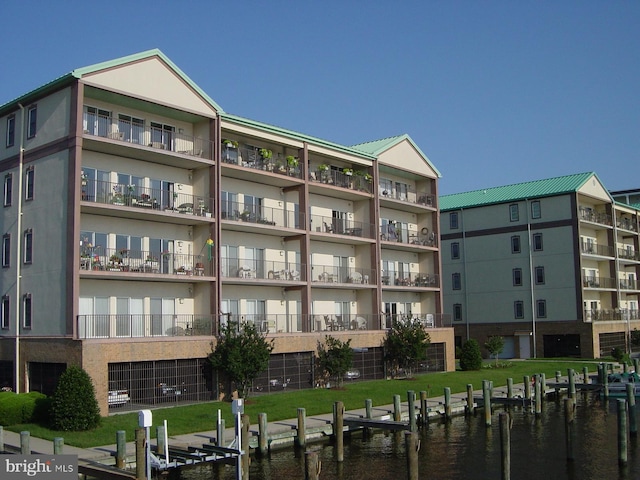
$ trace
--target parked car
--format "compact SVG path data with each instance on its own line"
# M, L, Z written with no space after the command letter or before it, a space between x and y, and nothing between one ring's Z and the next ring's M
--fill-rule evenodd
M350 380L356 379L360 377L360 373L359 370L355 369L353 369L347 371L344 376L345 379Z
M167 396L174 396L181 395L187 392L184 383L181 385L169 385L166 383L160 383L159 386L161 390L162 395Z
M108 406L120 406L130 402L130 398L129 393L127 389L121 389L111 385L108 391Z

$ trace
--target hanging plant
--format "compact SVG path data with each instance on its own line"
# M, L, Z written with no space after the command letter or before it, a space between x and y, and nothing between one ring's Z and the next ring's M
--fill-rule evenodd
M224 145L230 148L238 148L239 144L237 141L228 139L223 139L222 142Z
M268 149L262 148L259 152L263 159L268 159L272 158L273 153L272 151Z

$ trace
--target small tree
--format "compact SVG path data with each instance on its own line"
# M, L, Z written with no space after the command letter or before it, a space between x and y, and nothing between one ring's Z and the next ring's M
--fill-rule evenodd
M418 362L426 360L427 356L427 348L430 343L430 337L422 324L417 320L409 320L405 322L394 321L383 342L385 353L385 360L390 363L392 370L404 369L408 377L412 377L412 370Z
M477 370L481 369L482 365L482 357L479 344L475 339L469 339L463 344L460 359L460 366L462 370Z
M484 345L491 355L495 357L496 364L497 366L499 354L503 352L504 347L504 337L496 335L494 336L490 336L487 341Z
M77 366L69 366L61 375L51 403L51 422L53 430L72 431L81 431L90 430L99 426L101 418L93 384L89 375L81 368Z
M265 335L261 334L253 323L246 322L242 323L229 321L222 327L222 331L215 345L211 343L212 351L208 357L213 369L223 372L230 381L234 383L240 398L248 398L249 390L254 379L262 372L268 368L270 354L273 349L273 341L269 342L265 339Z
M326 376L330 378L334 378L338 386L342 386L344 374L352 367L353 359L353 351L350 345L351 339L344 342L330 336L325 336L325 345L318 341L318 348L317 352L318 358L318 363L320 370Z

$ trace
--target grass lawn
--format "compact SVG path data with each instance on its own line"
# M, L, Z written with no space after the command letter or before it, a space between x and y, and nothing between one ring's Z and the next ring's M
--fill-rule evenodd
M363 408L367 399L371 399L374 406L393 404L393 395L400 394L402 401L406 401L407 391L412 390L418 395L420 391L427 391L429 397L443 396L445 387L450 387L452 394L466 392L466 384L472 384L475 389L480 389L484 380L492 380L495 387L506 385L508 378L512 378L514 383L522 383L524 376L545 373L547 379L554 380L556 370L566 375L568 367L580 374L585 366L592 372L597 372L598 361L562 360L542 360L511 361L505 368L485 368L478 371L460 371L419 375L412 379L345 382L342 389L318 389L298 390L252 397L245 403L245 413L249 415L252 423L256 423L259 413L267 413L268 422L296 418L298 408L305 408L307 416L332 412L333 402L342 401L346 410ZM84 448L115 444L117 430L127 431L127 441L133 441L138 421L138 411L130 413L113 415L103 418L100 428L86 432L66 432L54 431L35 424L14 425L5 428L12 431L29 431L31 436L52 440L56 437L63 437L65 444ZM195 432L215 431L219 408L228 428L234 424L230 404L223 402L209 402L199 404L153 409L154 425L160 425L167 419L169 435L177 435ZM487 367L494 362L486 362ZM155 435L154 427L151 434Z

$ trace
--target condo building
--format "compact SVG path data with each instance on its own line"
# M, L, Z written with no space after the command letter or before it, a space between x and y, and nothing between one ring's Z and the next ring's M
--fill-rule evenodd
M444 196L440 197L444 311L452 316L457 346L472 337L482 345L489 336L498 335L505 339L504 358L520 358L569 356L595 358L610 355L615 346L627 351L631 330L640 327L638 319L638 299L640 288L637 281L640 267L638 208L614 200L594 172L583 173Z
M92 377L103 415L114 409L141 408L170 402L205 401L217 398L220 389L205 360L225 322L251 322L275 344L268 370L253 384L254 392L315 387L314 353L327 335L350 341L355 353L351 378L374 379L386 376L381 344L392 321L420 320L431 335L427 361L419 366L422 371L454 370L454 338L450 317L442 312L438 170L407 134L349 147L227 113L159 50L152 50L72 71L0 107L0 174L3 181L0 341L0 385L19 392L34 391L52 394L62 371L70 364L82 366Z

